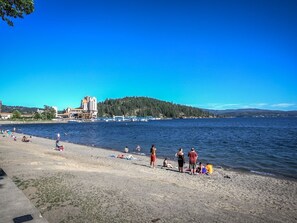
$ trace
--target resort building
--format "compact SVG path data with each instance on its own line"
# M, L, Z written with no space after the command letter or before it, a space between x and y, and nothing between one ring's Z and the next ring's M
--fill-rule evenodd
M61 117L66 118L72 118L70 119L77 118L82 118L83 109L77 108L78 109L69 108L69 107L64 111L66 112L62 115L60 115Z
M97 112L98 114L97 107L97 99L94 97L86 96L81 100L81 104L80 108L69 108L69 107L66 109L64 114L59 114L60 117L65 118L75 119L76 118L88 119L97 118Z
M97 99L94 97L87 96L83 98L81 102L81 108L83 109L83 113L88 114L89 117L87 118L96 118L97 116L98 111L97 110Z

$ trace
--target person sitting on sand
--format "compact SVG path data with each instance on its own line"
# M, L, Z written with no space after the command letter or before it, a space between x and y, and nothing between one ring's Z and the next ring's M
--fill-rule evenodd
M198 165L197 172L200 174L206 174L207 172L207 170L205 166L200 162L199 163L199 167Z
M196 170L197 173L201 173L203 166L201 162L200 161Z
M212 174L213 172L213 165L208 163L207 164L205 168L206 168L206 173L208 174Z
M59 140L56 140L56 149L60 151L63 151L64 150L64 146L62 145L61 145Z
M129 150L127 146L124 148L124 152L127 153L129 152Z
M201 172L201 174L207 174L207 170L205 166L203 166Z
M23 135L22 142L30 142L30 140L26 138L28 137L24 136Z
M163 162L163 167L169 168L173 168L172 164L169 163L167 158L165 158Z

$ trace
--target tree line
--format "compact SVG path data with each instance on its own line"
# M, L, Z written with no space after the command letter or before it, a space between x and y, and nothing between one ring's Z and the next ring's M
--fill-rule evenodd
M38 112L38 109L36 108L31 108L19 106L7 106L3 105L2 108L2 112L5 112L12 113L12 115L11 119L14 120L34 119L35 120L51 120L56 117L56 111L52 107L45 105L44 104L44 108Z
M103 102L99 102L97 107L98 109L98 117L103 117L122 116L120 115L129 116L134 116L143 117L150 116L162 118L173 118L196 117L207 117L211 116L211 114L198 108L176 104L155 99L146 97L127 97L120 99L107 99Z

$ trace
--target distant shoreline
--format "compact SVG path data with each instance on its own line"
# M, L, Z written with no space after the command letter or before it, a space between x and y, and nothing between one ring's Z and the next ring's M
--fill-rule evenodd
M68 120L54 121L56 120L47 120L43 121L39 120L25 121L13 121L5 120L1 120L0 123L0 125L6 125L23 124L53 124L64 123L68 123Z
M243 117L238 117L234 116L234 117L229 116L227 117L199 117L179 118L163 118L155 120L153 121L157 121L176 120L182 120L201 119L237 119L235 118L243 119L248 118L259 119L264 118L262 119L271 118L271 119L278 118L297 118L297 117L293 116L287 116L289 117L284 116L274 117L276 116L268 117L255 117L251 116ZM61 119L62 120L43 120L45 121L39 120L34 120L30 121L26 120L27 121L4 120L0 120L0 125L4 125L23 124L57 124L61 123L66 124L70 121L76 119L69 119L65 120ZM84 120L83 123L87 123L92 121L86 120Z

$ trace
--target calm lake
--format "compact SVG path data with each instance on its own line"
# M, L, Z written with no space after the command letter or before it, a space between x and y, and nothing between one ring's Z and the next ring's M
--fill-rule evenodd
M142 122L102 122L80 123L56 124L33 124L5 125L0 126L0 129L11 129L16 126L17 132L26 134L55 139L57 133L61 134L61 141L65 141L122 151L127 145L132 153L138 144L140 145L143 153L149 154L150 146L154 143L157 149L157 157L161 158L166 157L174 160L174 156L178 148L182 147L187 155L191 147L195 148L199 155L199 160L205 163L208 162L212 163L216 166L226 167L263 174L289 177L297 179L297 118L235 118L231 119L191 119L169 120Z

